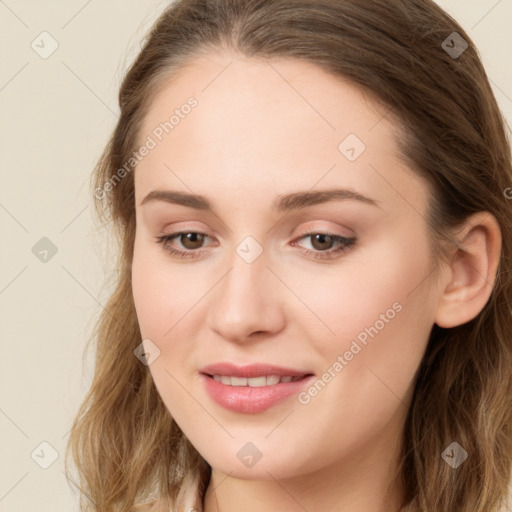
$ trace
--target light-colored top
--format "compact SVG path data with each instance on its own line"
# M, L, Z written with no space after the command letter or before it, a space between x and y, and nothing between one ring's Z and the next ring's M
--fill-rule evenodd
M177 501L176 506L170 509L163 507L161 503L155 503L151 508L144 507L140 508L136 507L136 511L145 512L203 512L203 505L199 495L199 477L187 479L183 484L176 501ZM415 499L414 501L405 507L404 511L411 510L411 507L416 509L417 503ZM509 488L510 493L509 498L510 503L512 503L512 484ZM504 506L503 512L510 512L508 506Z
M183 484L177 497L175 506L169 508L168 500L159 499L155 497L150 501L143 504L136 505L132 507L131 512L203 512L203 508L202 501L199 495L199 477L187 479Z
M181 489L177 499L177 510L172 509L168 512L203 512L203 507L198 493L199 481L199 477L186 480Z

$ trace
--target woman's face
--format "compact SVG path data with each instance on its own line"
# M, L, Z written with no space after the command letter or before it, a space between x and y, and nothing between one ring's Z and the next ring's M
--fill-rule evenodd
M362 458L365 453L373 452L373 462L398 440L410 400L413 382L433 324L440 292L435 285L425 213L428 199L427 185L401 162L396 151L395 128L355 87L329 76L312 64L289 59L257 60L230 53L220 53L196 60L155 96L140 133L140 162L135 170L136 230L132 276L136 309L155 384L169 412L202 456L217 470L247 479L288 478ZM160 244L157 237L176 235ZM182 251L183 258L170 251Z

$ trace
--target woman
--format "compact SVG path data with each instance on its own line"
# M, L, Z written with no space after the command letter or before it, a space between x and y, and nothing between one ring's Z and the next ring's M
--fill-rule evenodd
M93 176L99 214L112 219L121 247L116 288L96 327L97 353L95 378L73 426L69 447L79 471L84 511L152 510L257 511L278 510L496 512L504 508L512 466L511 203L512 164L503 120L473 42L457 23L430 0L320 0L307 2L291 0L180 0L163 12L123 81L119 96L121 117Z

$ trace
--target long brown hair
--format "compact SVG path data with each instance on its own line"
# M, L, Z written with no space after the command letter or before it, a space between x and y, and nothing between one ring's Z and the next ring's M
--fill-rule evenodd
M76 416L66 452L66 462L71 452L79 474L82 510L109 512L134 510L136 505L154 499L172 506L185 480L198 475L200 498L209 482L210 469L172 419L157 392L148 369L132 353L142 341L130 288L135 225L133 165L120 174L136 147L142 120L158 88L198 55L228 47L247 56L296 58L312 62L327 72L355 84L385 106L401 128L399 140L402 156L412 169L427 180L433 192L428 217L434 250L439 251L440 241L474 212L487 211L496 217L502 231L502 249L497 278L489 301L476 319L455 328L444 329L434 325L418 375L404 431L400 475L405 486L408 509L414 512L497 512L505 502L512 468L512 166L506 127L475 46L463 29L432 0L179 0L168 7L154 25L122 83L119 94L120 118L91 179L100 220L112 223L120 245L113 292L96 325L91 342L95 341L96 361L93 383ZM441 459L442 451L456 440L471 456L455 471Z

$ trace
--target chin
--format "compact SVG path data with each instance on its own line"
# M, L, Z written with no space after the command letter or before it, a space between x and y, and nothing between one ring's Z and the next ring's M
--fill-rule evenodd
M251 437L235 438L223 443L214 441L209 443L201 439L201 446L191 441L202 456L212 468L231 477L246 480L262 480L285 479L305 475L315 469L321 468L325 462L317 461L317 464L304 452L297 448L304 444L298 440L290 443L290 447L285 447L277 443L273 443L271 439L266 439L263 434L260 438L252 437L253 441L250 441ZM211 448L215 443L215 449Z

